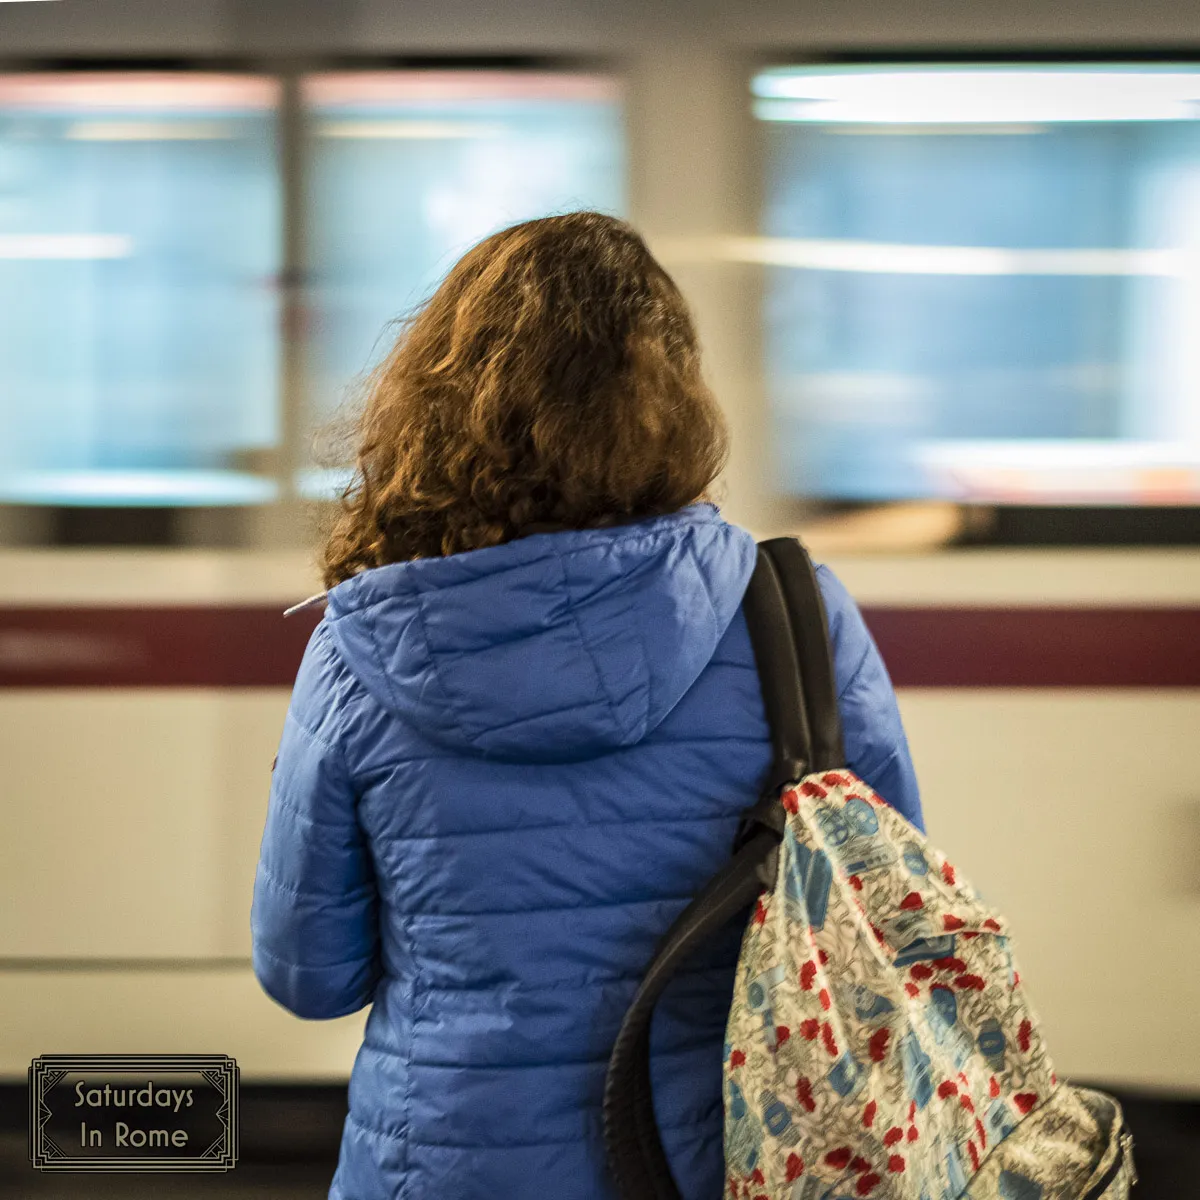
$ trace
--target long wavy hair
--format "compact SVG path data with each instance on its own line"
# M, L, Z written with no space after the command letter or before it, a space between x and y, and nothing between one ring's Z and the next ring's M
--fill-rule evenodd
M354 428L355 470L325 538L321 565L327 587L373 566L493 546L540 530L585 528L665 514L704 498L726 462L729 434L719 406L701 377L699 347L689 310L677 287L629 224L607 215L582 211L517 224L483 240L460 259L428 301L407 322L391 351L367 379L365 403Z

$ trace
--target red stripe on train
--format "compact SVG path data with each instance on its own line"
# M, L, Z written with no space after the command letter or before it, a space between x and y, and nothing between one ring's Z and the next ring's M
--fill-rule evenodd
M964 687L1187 688L1200 686L1200 608L868 608L863 613L897 687Z
M863 611L897 687L1200 688L1200 608L868 608ZM289 687L320 609L283 618L279 606L248 606L0 608L0 688L91 687Z
M247 606L0 608L0 688L83 687L290 687L309 637L320 616L320 609L283 618L281 606Z

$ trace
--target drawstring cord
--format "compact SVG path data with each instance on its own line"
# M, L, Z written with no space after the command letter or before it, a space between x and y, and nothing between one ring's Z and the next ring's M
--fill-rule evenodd
M322 592L312 596L297 604L285 610L283 614L285 618L312 607L326 600L328 592Z

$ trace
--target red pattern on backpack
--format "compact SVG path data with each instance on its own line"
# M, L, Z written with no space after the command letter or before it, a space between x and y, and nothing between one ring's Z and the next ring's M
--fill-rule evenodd
M869 1049L871 1060L875 1062L882 1062L885 1057L891 1034L889 1028L883 1027L875 1032L870 1040Z

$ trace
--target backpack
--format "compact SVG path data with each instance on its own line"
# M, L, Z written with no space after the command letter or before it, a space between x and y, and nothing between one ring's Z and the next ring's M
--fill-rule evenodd
M655 1123L650 1072L650 1024L656 1000L696 946L752 908L743 938L726 1036L723 1067L725 1198L749 1200L1124 1200L1136 1178L1130 1138L1115 1098L1058 1080L1012 955L1008 925L929 841L846 767L825 613L811 559L794 538L762 542L745 605L775 756L759 802L742 816L732 857L665 934L623 1022L608 1065L603 1103L608 1162L622 1200L680 1200Z

